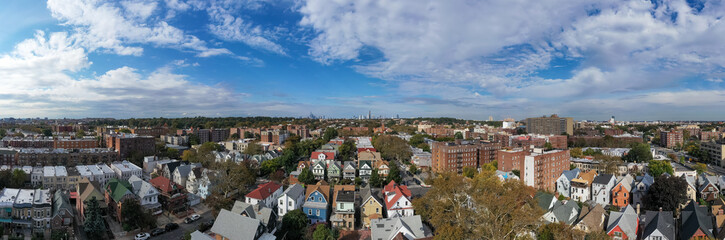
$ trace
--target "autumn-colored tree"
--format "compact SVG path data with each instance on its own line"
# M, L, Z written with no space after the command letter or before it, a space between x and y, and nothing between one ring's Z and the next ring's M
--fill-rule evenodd
M435 239L514 239L518 236L535 231L542 213L533 198L535 190L519 181L501 181L491 172L485 171L471 179L452 173L443 173L433 179L432 188L422 197L414 200L413 204L418 214L436 229Z
M581 158L583 157L583 153L581 148L571 148L570 151L570 156L576 158Z

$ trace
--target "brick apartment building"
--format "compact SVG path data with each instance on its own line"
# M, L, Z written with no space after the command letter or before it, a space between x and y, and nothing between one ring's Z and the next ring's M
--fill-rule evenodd
M499 139L503 142L505 147L519 148L530 149L532 146L538 148L544 148L548 141L552 146L552 148L559 149L567 149L567 143L568 137L565 135L539 135L529 134L527 135L522 135L506 136L502 135Z
M58 138L53 141L53 148L72 149L81 149L94 148L98 148L99 143L97 139L92 138L74 139L66 138L62 138L58 139Z
M699 138L701 141L718 140L721 138L723 133L722 132L708 131L701 131L699 137Z
M559 117L555 114L548 117L528 118L525 120L527 132L532 134L553 135L561 135L562 133L566 133L573 136L573 118L568 117L564 118Z
M425 129L425 132L430 135L440 137L453 137L455 133L455 129L442 127L433 127Z
M39 137L40 138L25 137L27 138L11 137L6 137L2 139L2 147L25 148L53 148L53 140L49 138Z
M185 129L177 130L177 135L181 136L192 135L197 135L199 139L199 143L197 144L202 144L208 142L218 142L225 141L229 138L231 134L236 133L235 130L239 130L239 128L225 129L219 129L215 128L209 129L199 129L191 128L189 129ZM243 138L244 135L242 131L239 136Z
M134 153L138 153L144 156L154 155L155 151L155 138L151 136L141 136L134 134L129 134L121 133L119 134L111 134L106 137L106 146L114 149L118 153L119 159L124 159L130 157Z
M131 129L131 133L134 134L141 136L152 136L156 138L157 138L168 133L169 131L168 126L164 125L163 127L143 128L137 128Z
M269 142L276 145L282 145L287 138L289 137L289 133L288 133L284 130L280 130L274 129L276 130L266 130L261 132L260 137L260 141L263 142Z
M56 165L69 166L73 166L81 164L109 163L118 160L118 153L111 150L102 148L80 149L71 149L26 148L22 149L14 149L15 155L13 160L14 164L8 164L6 165L27 166L52 166ZM7 155L0 153L0 160L4 159L10 161L9 157Z
M74 130L73 126L69 125L54 125L52 126L51 126L53 134L54 133L69 133L74 132Z
M607 135L613 136L616 135L620 135L624 134L624 131L620 129L616 128L607 128L609 129L604 129L604 134Z
M431 148L432 152L432 167L434 172L453 171L461 173L465 167L479 168L483 164L488 163L496 159L497 152L501 147L499 143L493 143L478 141L462 141L458 140L455 142L434 142Z
M310 137L309 129L304 125L287 125L287 129L288 133L296 135L301 137L302 138L306 138Z
M534 149L532 152L521 149L516 150L504 150L498 151L498 168L502 171L506 171L519 170L521 179L529 186L539 189L543 189L551 191L555 190L555 183L557 179L563 171L569 170L570 166L570 157L569 150L558 150L544 151L541 149Z
M681 147L683 144L683 135L682 131L670 130L672 131L661 131L660 134L660 146L668 148L672 148L678 145L678 143Z

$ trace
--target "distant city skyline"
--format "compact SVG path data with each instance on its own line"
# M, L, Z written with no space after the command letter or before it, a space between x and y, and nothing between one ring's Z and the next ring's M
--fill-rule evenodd
M275 116L303 117L309 114L338 118L366 115L412 117L449 117L478 120L534 117L555 114L581 120L607 121L613 114L618 120L725 120L724 102L725 54L725 24L721 24L725 5L715 1L579 1L569 0L472 2L463 0L442 1L373 1L363 4L359 1L301 0L263 1L198 0L116 1L65 0L31 1L12 0L1 2L0 21L9 23L0 35L0 118L166 117Z

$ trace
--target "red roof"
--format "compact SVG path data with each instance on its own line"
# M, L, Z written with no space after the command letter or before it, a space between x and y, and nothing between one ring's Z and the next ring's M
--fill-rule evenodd
M326 157L326 159L335 159L335 153L333 152L322 152L316 151L311 153L311 159L318 159L319 154L324 154Z
M376 152L376 149L372 147L368 147L370 148L357 148L358 153L359 152L362 152L367 151Z
M282 187L281 185L274 182L269 182L259 186L258 188L244 196L256 199L263 200L270 196L273 193Z
M173 182L169 179L165 177L161 176L155 178L150 180L151 184L162 192L170 192L177 189L183 189L183 187L178 184ZM172 188L175 186L176 189Z
M406 196L404 197L409 198L412 194L409 189L405 186L401 186L396 184L395 181L391 181L390 183L385 186L384 185L383 194L384 200L387 209L391 209L394 205L401 197ZM387 194L388 192L392 192L394 193L394 197L388 201Z

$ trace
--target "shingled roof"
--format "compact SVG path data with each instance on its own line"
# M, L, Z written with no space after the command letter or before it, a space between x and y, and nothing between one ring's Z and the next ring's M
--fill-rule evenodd
M681 214L682 222L681 220L682 227L681 225L680 235L681 239L689 239L693 237L696 233L701 232L713 240L715 238L712 232L713 228L712 219L708 215L708 211L706 207L699 206L695 201L691 201L683 210Z
M668 239L675 239L675 221L673 215L671 211L647 211L645 215L645 225L643 235L642 237L645 238L649 236L656 231L658 231L664 236Z

